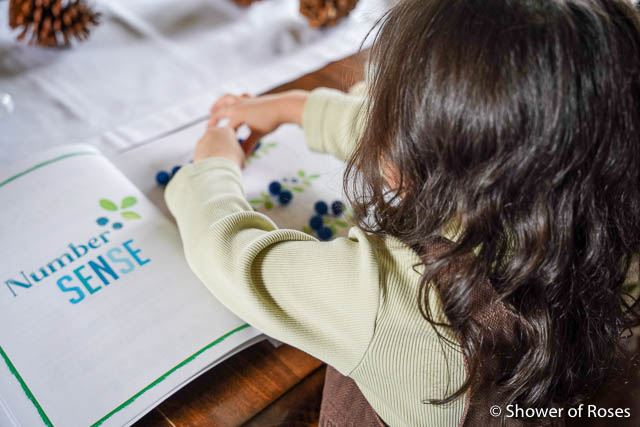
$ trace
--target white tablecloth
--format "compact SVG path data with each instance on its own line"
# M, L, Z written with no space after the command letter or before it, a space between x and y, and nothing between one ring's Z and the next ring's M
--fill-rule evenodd
M4 166L35 151L66 143L87 142L112 155L203 119L215 98L226 92L260 93L357 51L368 32L392 0L361 0L355 10L334 29L311 30L298 11L299 0L264 0L244 10L227 0L93 0L92 4L102 13L102 23L93 30L89 40L70 49L50 50L26 46L15 41L7 25L7 2L0 3L0 91L11 95L15 104L14 113L0 119L0 166Z

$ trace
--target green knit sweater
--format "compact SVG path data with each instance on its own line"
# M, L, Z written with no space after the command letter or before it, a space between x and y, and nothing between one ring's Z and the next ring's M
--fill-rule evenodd
M227 159L211 158L183 167L166 188L166 201L177 221L189 265L211 292L234 313L266 334L299 348L335 367L339 372L354 379L368 401L386 423L393 426L458 426L467 406L463 397L447 405L427 404L428 399L445 397L459 387L465 379L464 359L460 350L440 341L435 331L420 315L417 302L420 275L414 267L421 262L416 253L397 239L373 237L354 226L347 237L323 243L300 231L279 228L266 216L252 210L244 195L240 168ZM317 89L310 94L304 110L303 125L309 149L345 159L350 155L359 125L355 125L362 98L327 89ZM437 293L430 291L431 311L439 321L446 322ZM439 332L451 340L457 339L443 327Z

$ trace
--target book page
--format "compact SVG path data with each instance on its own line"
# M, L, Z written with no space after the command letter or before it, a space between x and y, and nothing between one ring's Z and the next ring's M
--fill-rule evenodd
M323 225L331 230L330 238L347 236L349 229L353 224L350 210L343 189L344 162L329 155L312 152L307 146L303 130L298 125L286 124L263 138L259 147L249 158L246 167L242 170L246 197L256 211L266 214L281 228L297 229L318 237L318 232L309 226L311 217L317 215L315 204L321 200L329 207L327 214L323 216ZM164 202L164 187L156 182L155 177L159 171L171 172L174 167L187 164L191 159L198 139L203 135L207 123L203 121L117 156L113 160L118 167L167 217L172 218ZM282 189L290 192L292 198L284 205L278 196L269 192L269 184L275 181L279 182ZM343 202L344 211L335 215L330 206L337 201ZM238 134L243 135L242 129Z
M0 176L0 201L2 205L0 236L0 399L11 412L6 417L26 426L45 425L79 426L127 424L179 386L218 359L260 334L220 305L191 272L184 258L177 230L143 194L99 152L88 146L67 146L43 153Z

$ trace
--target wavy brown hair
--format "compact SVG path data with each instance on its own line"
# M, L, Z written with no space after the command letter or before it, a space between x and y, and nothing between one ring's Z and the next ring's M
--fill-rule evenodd
M345 187L361 227L374 234L395 236L416 250L425 265L418 302L425 319L435 326L428 304L429 288L436 286L451 328L456 331L470 369L466 383L440 404L469 391L490 389L506 403L517 403L527 408L574 405L602 386L625 358L620 335L640 320L637 302L622 293L632 254L640 251L640 20L630 0L409 0L396 5L380 23L372 52L368 101L362 112L364 130L345 174ZM488 282L497 300L512 318L512 336L495 337L477 318L484 308L477 301L475 289ZM449 227L460 232L445 252L430 251ZM455 278L443 286L437 276L458 262ZM498 371L480 369L491 364L501 367Z

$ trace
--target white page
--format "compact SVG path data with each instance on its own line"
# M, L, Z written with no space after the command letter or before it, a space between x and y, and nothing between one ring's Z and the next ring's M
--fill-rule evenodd
M0 271L0 332L0 394L13 415L24 426L51 424L64 426L119 425L128 423L184 382L259 333L223 308L190 271L184 259L177 230L107 159L88 146L67 146L44 153L13 169L0 179L1 224ZM117 211L106 210L98 203L102 198L115 202ZM122 210L121 205L125 197L135 197L136 203ZM30 287L6 284L11 279L26 284L25 275L31 283ZM109 221L100 226L96 220L103 217ZM64 266L57 262L46 266L57 258L62 259ZM44 278L40 267L49 273ZM33 272L40 281L29 276Z

